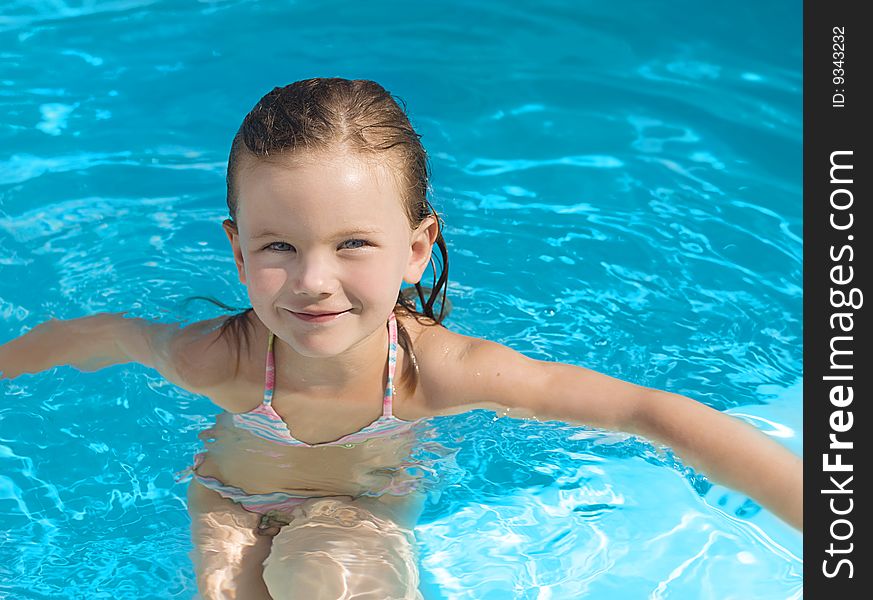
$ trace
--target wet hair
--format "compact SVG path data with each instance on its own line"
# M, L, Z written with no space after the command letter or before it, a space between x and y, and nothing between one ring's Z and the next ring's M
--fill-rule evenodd
M227 169L227 203L230 224L235 227L239 204L238 175L250 160L283 162L301 153L346 153L387 166L398 186L409 225L415 230L427 216L433 215L437 220L438 232L435 242L440 254L440 269L431 256L433 282L429 288L417 283L400 291L394 309L395 315L409 314L422 324L445 326L442 322L451 309L446 293L448 270L448 254L443 236L441 219L427 199L430 188L427 154L408 118L403 100L395 97L374 81L333 78L312 78L275 88L260 99L244 119L232 142ZM253 325L250 318L253 308L234 308L210 297L194 296L186 300L200 299L209 301L228 311L238 311L221 322L218 339L230 336L231 347L239 347L243 339L248 355L251 349L249 334ZM419 374L412 341L407 331L398 319L398 342L406 352L404 375L397 387L411 394L417 386ZM238 353L235 374L240 369Z

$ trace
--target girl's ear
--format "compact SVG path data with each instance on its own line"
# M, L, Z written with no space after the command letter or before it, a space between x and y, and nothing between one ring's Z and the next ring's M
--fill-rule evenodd
M432 252L432 248L439 233L439 225L434 215L427 216L413 233L411 241L411 252L405 273L403 279L406 283L413 284L419 283L424 272L430 260Z
M246 281L244 261L239 240L239 234L237 226L232 220L226 218L222 224L224 230L231 244L235 262L238 272L240 282L245 285Z

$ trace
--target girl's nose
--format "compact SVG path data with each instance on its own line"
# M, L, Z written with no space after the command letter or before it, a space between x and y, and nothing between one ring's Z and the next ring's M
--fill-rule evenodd
M301 257L297 263L295 272L292 278L293 287L296 294L312 296L331 294L336 291L337 281L334 275L329 261L314 255L307 257Z

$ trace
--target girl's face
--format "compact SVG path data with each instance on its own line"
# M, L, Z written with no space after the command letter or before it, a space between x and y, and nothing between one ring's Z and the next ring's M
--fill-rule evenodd
M237 179L239 204L237 214L238 232L226 220L224 226L232 245L241 283L245 284L254 310L265 325L302 355L313 357L335 356L382 329L394 307L402 281L417 283L428 263L438 229L434 217L427 217L415 231L409 225L396 184L386 166L369 164L349 155L310 154L283 162L268 162L247 158L241 164ZM310 320L294 314L343 313L335 317Z

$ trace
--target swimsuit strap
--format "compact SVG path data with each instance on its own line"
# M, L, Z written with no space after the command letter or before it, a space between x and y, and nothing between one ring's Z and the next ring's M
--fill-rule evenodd
M392 417L392 401L394 393L394 376L396 368L397 340L398 338L396 320L394 313L392 312L389 317L388 323L389 333L389 347L387 384L383 399L383 417Z
M397 342L397 328L395 316L392 311L388 319L389 337L388 376L387 383L383 399L383 417L392 417L392 401L394 393L394 387L393 383L396 366ZM266 361L265 384L263 403L269 405L272 401L275 385L274 333L271 331L269 335Z
M268 405L271 404L273 396L275 384L275 372L274 343L274 334L271 330L269 336L266 363L265 387L263 403Z

